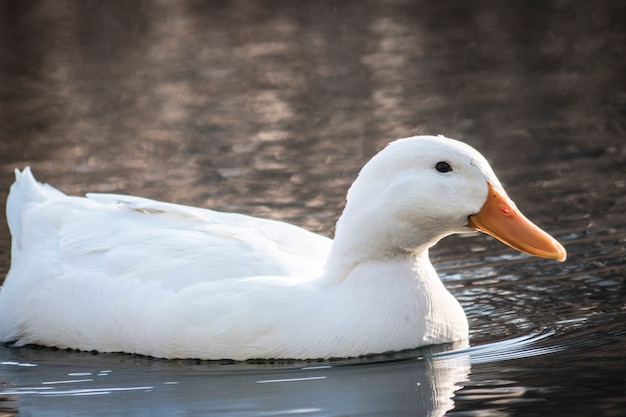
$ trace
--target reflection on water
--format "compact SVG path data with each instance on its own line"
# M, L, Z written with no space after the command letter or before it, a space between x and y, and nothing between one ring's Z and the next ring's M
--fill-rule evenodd
M61 413L97 415L118 415L141 406L142 412L152 415L196 415L206 413L217 415L279 415L283 414L384 415L390 412L408 415L418 412L425 416L440 416L453 407L452 396L461 387L457 382L466 380L469 372L469 356L463 353L421 360L408 355L357 361L268 364L222 364L186 360L170 361L120 354L102 354L94 358L91 354L26 348L12 350L9 354L33 360L38 364L16 361L4 362L0 369L4 374L20 381L19 385L4 388L0 393L7 402L7 411L10 405L36 415ZM21 373L22 366L37 366L37 372ZM120 401L111 403L111 396L117 397Z
M181 413L180 404L187 405L183 413L205 413L217 415L258 415L261 410L269 415L319 414L330 415L403 415L440 416L455 408L454 395L467 399L480 398L482 405L528 403L530 388L515 385L514 381L500 378L478 384L470 379L470 364L493 364L505 368L504 361L548 355L564 350L564 346L551 345L551 334L525 336L469 348L451 345L438 346L365 358L325 361L226 362L183 360L164 360L125 354L98 354L31 347L8 349L4 352L12 359L0 363L0 374L20 383L0 389L0 395L7 413L14 413L21 409L36 415L70 413L74 415L122 414L139 407L153 415L177 415ZM111 395L123 401L111 403ZM36 367L36 372L23 370Z
M474 0L453 4L431 1L259 2L83 2L56 4L36 1L3 3L0 14L0 195L5 198L14 168L32 165L39 178L75 195L88 191L117 192L285 220L331 236L348 187L363 163L390 140L418 133L441 133L467 141L488 157L514 200L527 215L564 242L570 257L563 265L518 254L487 237L467 236L447 239L431 252L447 286L460 299L470 319L472 351L453 356L421 351L336 364L219 364L157 360L127 355L99 355L31 348L0 348L0 413L25 415L96 414L114 410L120 414L343 415L378 414L447 415L619 415L624 408L623 347L626 337L624 327L626 214L626 148L625 7L618 1L577 3L566 1L486 3ZM8 271L10 241L5 225L0 227L0 276Z

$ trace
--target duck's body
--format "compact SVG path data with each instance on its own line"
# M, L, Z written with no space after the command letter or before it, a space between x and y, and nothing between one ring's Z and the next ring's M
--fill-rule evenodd
M119 195L88 194L88 198L70 197L50 187L37 183L28 169L18 174L7 204L7 216L13 238L11 270L0 292L0 340L108 352L120 351L169 358L237 359L262 358L321 358L354 356L466 339L469 325L460 305L441 283L428 258L428 248L450 233L469 231L467 217L480 212L493 187L501 188L484 158L465 144L439 137L417 137L394 142L366 165L351 189L334 241L285 223ZM434 164L445 160L455 167L454 174L433 169ZM457 197L462 203L450 203Z

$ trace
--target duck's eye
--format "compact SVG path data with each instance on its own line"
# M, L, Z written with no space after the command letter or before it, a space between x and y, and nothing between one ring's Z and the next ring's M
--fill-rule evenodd
M453 170L451 165L447 162L443 161L439 162L435 165L435 168L438 172L443 173L451 172Z

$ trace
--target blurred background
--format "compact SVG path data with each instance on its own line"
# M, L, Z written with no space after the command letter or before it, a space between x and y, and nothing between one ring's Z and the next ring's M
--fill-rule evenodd
M136 193L149 197L278 217L330 234L347 188L363 163L390 140L417 134L442 134L467 141L484 153L507 182L521 182L521 188L558 181L587 184L589 165L553 167L586 154L591 158L623 152L626 71L624 17L625 7L620 1L580 2L554 1L501 2L377 1L235 1L229 2L3 1L0 14L0 162L2 193L6 193L14 168L32 164L36 175L73 194L88 190ZM609 186L623 188L623 157L620 166L600 162L607 184L593 184L596 193ZM559 192L559 188L549 187L545 192Z

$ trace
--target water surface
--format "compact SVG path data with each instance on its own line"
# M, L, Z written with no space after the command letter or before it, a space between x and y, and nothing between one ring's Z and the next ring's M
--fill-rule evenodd
M591 416L624 414L624 391L626 198L626 53L626 10L622 2L464 2L455 6L433 1L283 2L54 2L5 2L0 9L0 198L4 201L15 168L30 165L39 179L77 196L88 191L124 193L284 220L331 237L348 188L362 164L391 140L416 134L443 134L469 142L488 158L513 199L527 216L564 242L570 256L565 263L529 258L485 236L450 237L430 252L446 284L463 305L471 322L470 350L448 346L335 362L225 363L163 360L123 354L94 354L33 347L19 348L0 347L0 412L9 415L355 415L511 416L516 415ZM0 275L5 276L10 264L10 238L5 223L0 229Z

